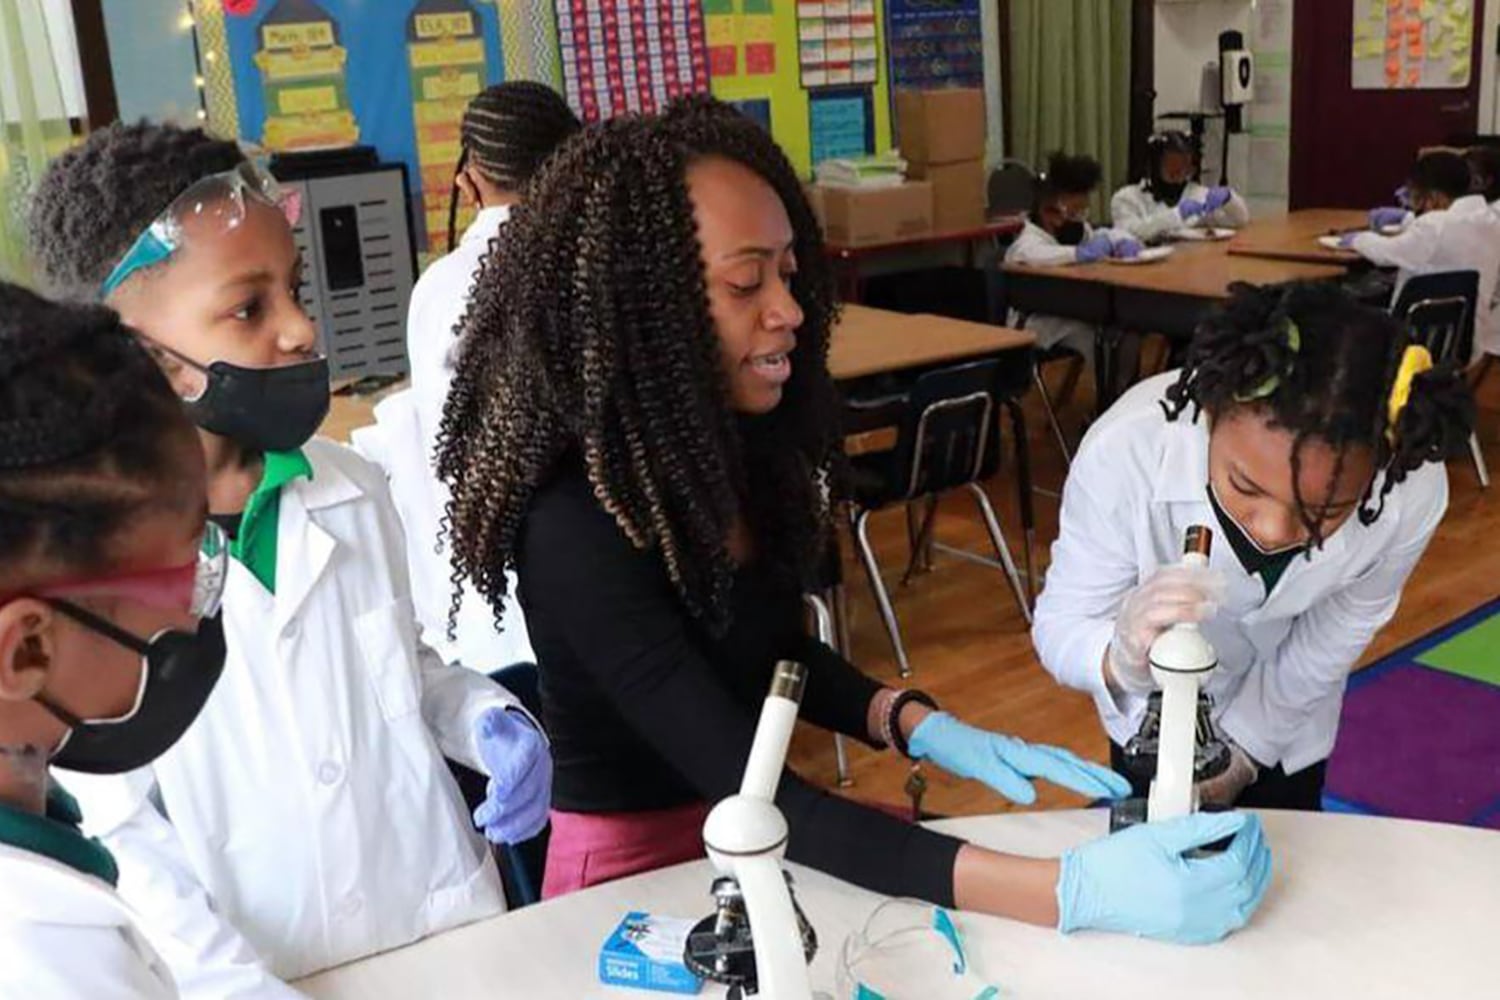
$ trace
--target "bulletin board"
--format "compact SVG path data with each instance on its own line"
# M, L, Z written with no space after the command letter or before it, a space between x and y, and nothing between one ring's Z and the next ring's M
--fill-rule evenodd
M1468 87L1472 72L1474 0L1353 0L1354 8L1351 69L1351 81L1353 89L1462 89Z
M763 112L778 142L801 174L810 175L814 154L877 152L891 147L889 72L885 59L885 0L703 0L713 95L732 103L753 102L757 118ZM823 43L817 72L805 82L804 38L811 42L815 33ZM847 61L842 46L834 47L835 65L829 66L829 35L842 42L847 33Z
M459 123L468 101L484 87L505 77L499 23L495 4L481 0L403 0L373 4L357 0L198 0L199 40L211 120L232 119L234 133L276 152L358 144L372 145L385 162L404 161L418 202L416 216L429 248L441 247L446 234L449 197L459 153Z
M950 87L984 87L982 20L979 0L886 0L890 40L890 62L894 86L927 89Z

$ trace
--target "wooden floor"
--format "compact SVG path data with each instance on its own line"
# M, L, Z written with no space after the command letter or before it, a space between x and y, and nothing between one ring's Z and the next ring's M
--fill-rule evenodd
M998 571L938 555L934 570L902 588L898 581L906 556L904 519L898 510L872 518L872 538L901 621L914 676L908 684L921 687L967 721L1032 740L1062 745L1095 760L1107 760L1107 745L1090 698L1058 686L1036 661L1023 620ZM1500 492L1480 490L1470 462L1450 462L1451 509L1416 571L1394 620L1376 639L1363 661L1370 662L1500 594ZM845 578L849 583L854 661L870 675L897 685L895 666L866 583L846 544ZM848 745L854 784L846 793L867 800L905 803L906 764L894 755ZM984 814L1012 809L1008 802L977 783L955 780L929 768L925 810L948 815ZM790 764L807 778L833 787L836 774L832 738L804 725L795 739ZM988 544L976 512L967 497L954 496L942 505L937 528L938 540L983 551ZM1030 445L1038 486L1060 489L1064 466L1033 395L1027 406ZM1491 468L1500 474L1500 376L1497 372L1480 389L1480 435ZM340 396L323 432L345 441L350 430L370 421L370 398ZM1021 540L1013 484L1003 474L988 486L1018 562ZM1057 526L1057 500L1038 495L1038 563L1044 566ZM1069 793L1042 784L1036 808L1072 807L1083 801ZM1091 405L1086 381L1062 419L1074 433Z
M932 572L903 587L898 583L906 555L904 517L894 510L872 518L872 539L901 623L914 675L908 684L922 688L967 721L1032 740L1063 745L1094 760L1106 761L1108 747L1090 698L1058 686L1037 661L1016 604L998 571L939 555ZM1450 462L1451 509L1413 576L1395 619L1378 635L1362 662L1369 663L1500 594L1500 493L1480 490L1471 462ZM862 572L846 553L855 663L873 676L897 685L897 670ZM854 786L846 793L867 800L903 803L907 765L895 756L848 744ZM940 814L963 815L1008 811L1012 805L976 782L956 780L927 767L929 789L923 809ZM795 740L790 764L806 777L832 787L836 771L831 736L805 725ZM955 495L941 506L937 531L939 540L983 551L987 545L981 522L968 499ZM1027 407L1031 452L1039 486L1058 487L1064 466L1033 398ZM1498 373L1480 387L1480 435L1491 469L1500 472L1500 377ZM1012 549L1019 562L1021 535L1015 511L1015 487L1003 475L988 486ZM1043 565L1057 530L1057 500L1037 496L1038 562ZM1041 785L1036 809L1080 805L1077 795ZM1064 416L1065 426L1077 429L1088 401L1081 397Z

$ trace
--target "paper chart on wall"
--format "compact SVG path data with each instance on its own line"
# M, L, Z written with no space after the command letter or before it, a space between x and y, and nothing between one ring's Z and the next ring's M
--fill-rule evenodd
M557 29L566 95L571 106L586 121L591 122L634 111L654 112L676 96L709 90L708 48L702 5L693 0L556 0Z
M1464 89L1470 84L1476 0L1354 0L1351 48L1351 84L1354 89Z
M869 85L877 83L879 71L878 31L875 0L800 0L797 4L798 63L802 87L809 89L833 86Z

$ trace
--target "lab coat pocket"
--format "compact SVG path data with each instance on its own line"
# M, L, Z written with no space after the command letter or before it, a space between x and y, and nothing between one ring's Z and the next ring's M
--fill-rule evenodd
M403 597L389 604L360 615L355 622L363 659L383 714L388 721L400 719L417 710L420 700L420 687L417 664L414 608L410 598Z

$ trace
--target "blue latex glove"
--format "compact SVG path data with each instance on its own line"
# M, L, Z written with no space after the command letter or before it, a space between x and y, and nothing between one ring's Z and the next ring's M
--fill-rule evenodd
M1111 243L1107 234L1099 233L1094 235L1076 248L1075 258L1078 263L1093 263L1107 258L1111 251Z
M1259 905L1271 883L1273 863L1259 819L1250 813L1200 813L1163 823L1138 825L1064 853L1057 888L1061 932L1092 928L1189 944L1209 944L1244 926ZM1185 852L1233 834L1234 838L1224 853L1198 858L1183 858Z
M1362 234L1357 231L1351 231L1343 234L1338 241L1339 247L1345 249L1352 249L1355 238Z
M1118 259L1133 259L1139 256L1143 248L1140 241L1132 237L1126 237L1114 242L1112 249L1112 256Z
M1370 211L1368 216L1370 228L1376 230L1391 226L1399 226L1405 222L1407 210L1399 207L1378 207Z
M1205 203L1192 199L1183 198L1178 202L1177 209L1180 218L1185 222L1190 221L1207 213L1208 210Z
M519 843L535 836L547 825L550 805L553 765L547 741L524 714L500 708L485 711L479 722L476 735L480 755L489 777L486 798L474 811L473 820L492 843Z
M1204 209L1206 213L1212 213L1222 208L1230 202L1232 197L1232 192L1229 187L1220 185L1210 188L1204 200Z
M1395 189L1393 194L1396 204L1407 210L1412 208L1409 186L1404 184Z
M953 774L982 781L997 792L1020 804L1034 803L1037 794L1029 778L1042 778L1092 798L1120 798L1130 795L1130 782L1107 768L1083 760L1067 750L1044 745L1032 745L1013 737L992 733L965 724L944 711L928 714L914 729L908 742L912 758L929 760Z

